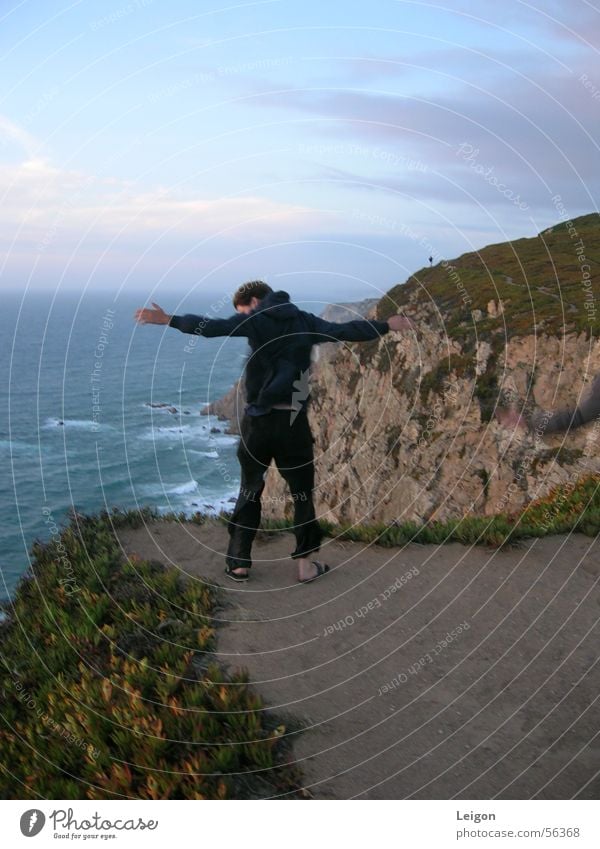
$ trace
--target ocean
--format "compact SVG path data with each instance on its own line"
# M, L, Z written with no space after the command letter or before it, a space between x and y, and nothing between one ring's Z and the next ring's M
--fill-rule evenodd
M7 600L30 562L30 547L34 540L46 541L65 524L70 507L86 514L116 507L124 509L152 506L160 512L215 512L232 509L240 483L236 451L239 436L224 434L226 422L199 413L206 404L223 396L242 373L249 349L247 339L196 337L168 327L137 324L132 317L136 308L145 306L143 294L86 293L4 292L0 314L0 360L2 367L0 430L0 455L3 471L0 488L3 522L0 555L0 597ZM180 297L170 293L151 296L168 312L228 316L234 308L211 309L214 298L191 296L181 306ZM300 303L301 308L321 313L324 303Z

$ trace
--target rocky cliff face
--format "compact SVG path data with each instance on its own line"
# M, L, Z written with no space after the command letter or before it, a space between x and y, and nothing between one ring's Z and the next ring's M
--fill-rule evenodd
M476 393L476 380L453 372L443 374L448 357L447 341L441 334L425 329L419 340L396 332L381 340L361 363L355 342L350 350L341 346L333 359L319 362L314 375L313 403L309 415L315 439L315 504L320 517L336 522L447 519L473 513L488 515L515 510L532 499L545 495L555 484L573 482L586 473L600 471L600 426L593 423L566 435L517 434L484 417ZM600 345L596 342L591 349L584 336L568 336L562 343L557 338L528 336L509 346L499 364L507 394L517 389L523 399L534 372L533 399L544 408L568 407L584 388L582 363L588 363L592 373L600 371ZM263 496L263 513L267 516L281 516L285 485L272 465ZM291 515L292 501L286 502L286 515ZM564 367L558 380L557 363Z
M230 434L239 434L241 421L245 404L245 394L243 380L239 379L223 397L207 405L200 411L201 415L216 415L219 420L229 422L224 432Z
M468 513L486 515L517 510L534 498L543 497L555 484L569 484L588 473L600 471L600 420L567 434L517 433L499 426L493 414L496 404L514 400L526 409L574 407L600 369L600 343L596 340L598 320L581 268L573 232L584 245L587 266L597 268L591 256L599 254L600 231L597 214L560 225L535 238L484 249L419 273L389 292L377 305L376 316L382 319L401 309L417 323L418 333L395 332L369 343L330 343L313 370L309 416L315 439L315 502L318 516L334 522L397 521L459 518ZM294 502L285 499L286 487L273 464L269 472L263 498L263 516L292 516Z
M345 322L358 319L362 316L368 316L376 307L380 298L370 298L357 302L337 303L327 305L321 314L322 318L328 321Z

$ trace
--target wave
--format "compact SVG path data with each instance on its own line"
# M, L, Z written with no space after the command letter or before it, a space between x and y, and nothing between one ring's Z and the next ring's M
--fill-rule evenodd
M214 450L210 451L203 451L195 449L188 449L188 453L191 453L210 458L220 458L218 452Z
M176 508L171 505L162 505L156 508L160 515L171 512L175 509L190 517L199 512L216 516L220 511L228 512L232 512L238 493L238 489L219 497L204 496L201 500L197 495L191 500Z
M198 482L192 479L182 484L171 485L164 482L160 483L143 485L138 488L143 494L155 497L159 497L167 495L183 495L198 491Z
M182 425L151 427L141 433L138 438L143 441L174 441L181 442L198 441L208 443L208 448L214 450L218 447L238 444L239 436L222 433L211 433L208 425L197 424L193 425L182 424Z
M181 494L186 494L192 492L197 491L198 487L198 482L195 480L191 480L183 484L176 486L170 490L166 490L167 493L176 495Z
M141 434L138 438L145 441L168 440L176 440L181 441L184 437L195 439L205 439L209 436L208 427L204 425L198 425L194 426L188 425L175 426L169 426L151 427Z
M61 428L65 427L97 431L99 429L114 429L112 425L96 422L92 420L62 419L51 417L46 419L42 429Z
M19 440L0 439L0 450L5 451L18 451L25 450L27 451L38 450L38 446Z
M211 438L219 445L232 445L238 443L239 437L234 435L224 434L221 436L216 436L213 434L211 434Z

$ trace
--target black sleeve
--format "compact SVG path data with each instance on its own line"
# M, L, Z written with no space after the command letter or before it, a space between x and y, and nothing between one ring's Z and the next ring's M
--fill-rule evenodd
M310 314L311 331L319 338L315 339L316 344L331 341L370 341L388 333L390 329L387 321L371 319L354 320L342 323L334 322L329 322L317 316Z
M237 313L226 319L218 318L211 318L200 315L188 314L171 316L169 326L186 333L200 335L207 337L229 336L248 337L248 324L250 317L245 314Z

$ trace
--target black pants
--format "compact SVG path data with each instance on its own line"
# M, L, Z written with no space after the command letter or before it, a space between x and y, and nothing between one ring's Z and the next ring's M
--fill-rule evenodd
M274 457L279 472L287 482L294 505L294 532L296 540L295 550L291 554L292 559L304 557L319 550L323 532L316 519L313 501L314 475L313 449L314 441L306 411L299 412L291 422L293 411L273 409L270 413L259 416L244 415L241 425L241 438L236 452L241 468L241 480L240 491L228 527L230 539L225 562L231 568L248 568L252 566L251 549L261 518L261 498L269 465Z

